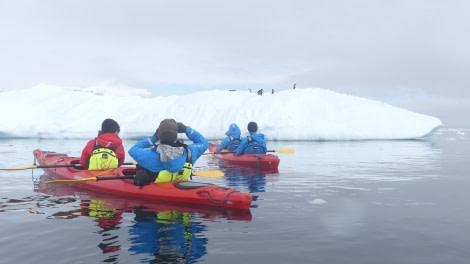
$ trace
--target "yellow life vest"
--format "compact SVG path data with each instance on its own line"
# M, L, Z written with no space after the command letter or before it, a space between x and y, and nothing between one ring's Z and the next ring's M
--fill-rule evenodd
M186 162L181 170L177 172L173 173L169 172L168 170L164 170L159 172L157 177L154 182L156 183L169 182L182 181L186 181L191 177L192 171L192 164L188 162Z
M156 183L171 182L175 182L188 181L192 174L192 154L190 149L185 145L184 146L185 150L186 148L187 153L186 162L185 162L183 167L180 171L173 173L172 173L167 170L163 170L159 172L157 177L154 182Z
M114 149L113 149L108 146L103 147L98 145L97 140L95 140L95 148L93 152L92 156L90 156L88 169L91 170L95 170L110 169L117 168L119 165L119 161L116 156L115 151Z

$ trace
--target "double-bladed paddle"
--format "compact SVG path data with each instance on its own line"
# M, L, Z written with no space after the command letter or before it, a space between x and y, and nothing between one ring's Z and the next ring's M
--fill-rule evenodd
M287 154L291 154L295 153L295 150L293 149L279 149L277 150L268 150L265 152L275 152ZM206 152L202 154L221 154L236 153L236 151L222 151L220 152Z
M46 182L47 184L54 183L63 183L67 184L85 182L93 181L108 180L117 180L132 179L136 176L134 175L127 175L123 176L100 176L84 178L71 180L51 180ZM198 176L203 177L214 178L223 177L224 173L221 171L217 170L213 170L211 171L194 171L192 172L192 176Z
M46 184L55 183L60 183L67 184L85 182L91 181L110 180L116 180L120 179L121 180L128 179L132 179L136 176L134 175L128 175L124 176L101 176L85 178L70 180L51 180L46 182Z
M56 165L32 165L19 167L9 168L0 168L0 170L24 170L28 169L45 168L50 168L69 167L81 167L80 164L58 164ZM135 165L138 163L134 162L130 162L126 163L121 164L123 165Z

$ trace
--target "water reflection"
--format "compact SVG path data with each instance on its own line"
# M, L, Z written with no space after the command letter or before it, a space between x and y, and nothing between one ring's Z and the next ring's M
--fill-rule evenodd
M441 160L442 150L431 141L405 140L401 141L352 141L330 142L311 142L307 144L293 141L290 145L296 149L295 157L283 157L284 159L295 158L296 167L291 168L296 171L295 178L319 185L339 184L354 181L405 181L433 177L437 177ZM304 174L313 175L305 178ZM286 160L289 164L294 161Z
M256 193L266 192L266 186L268 182L278 181L279 174L277 172L273 173L272 171L263 171L251 168L220 166L220 170L222 170L225 174L224 178L225 184L243 192Z
M231 187L243 192L256 193L265 192L267 183L279 180L279 173L278 169L261 169L249 168L227 164L217 159L213 157L207 160L209 168L214 169L218 169L224 172L225 175L223 179L225 183L224 185Z
M225 180L228 186L233 187L239 190L245 191L250 193L265 192L266 188L266 174L262 173L262 172L255 169L244 168L236 167L221 167L221 169L225 174Z
M197 206L190 204L182 204L150 201L128 198L121 198L110 195L88 191L64 184L46 185L45 182L50 179L47 175L42 175L34 189L39 195L15 202L30 207L29 212L39 214L45 214L47 219L61 219L66 220L89 216L99 229L93 232L101 237L97 246L105 257L101 262L110 263L121 263L123 251L139 258L142 263L194 263L207 253L208 240L203 233L208 229L203 221L219 221L223 219L232 220L251 221L252 216L250 210L238 210ZM2 204L0 207L9 207L9 204ZM9 201L10 205L16 201ZM36 204L32 208L31 203ZM124 221L128 225L123 225ZM124 235L121 229L125 231Z
M203 256L207 254L206 246L209 240L201 234L206 230L206 226L201 222L194 220L191 213L174 210L170 210L158 212L147 211L140 207L134 210L135 216L135 223L129 229L131 245L129 251L135 254L143 254L153 257L147 260L151 263L194 263Z
M105 200L98 200L93 199L89 200L83 200L80 202L80 206L82 209L82 216L89 216L96 219L93 220L100 229L100 230L95 233L102 235L102 242L97 245L102 251L103 254L115 252L121 250L121 244L120 246L119 236L113 234L109 231L121 229L119 228L122 223L123 215L123 211L115 208L111 203ZM109 260L113 260L114 262L116 256L113 255L107 258Z

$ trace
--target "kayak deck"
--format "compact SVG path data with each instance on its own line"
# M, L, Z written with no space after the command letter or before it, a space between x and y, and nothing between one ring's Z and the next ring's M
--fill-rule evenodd
M212 184L189 181L185 182L153 183L142 187L133 185L133 179L102 180L108 177L135 175L136 170L135 167L121 167L116 169L100 170L85 170L80 167L75 165L79 163L79 158L71 157L65 154L38 150L33 152L35 158L40 165L71 165L68 167L42 168L46 173L53 178L60 180L75 180L93 177L99 177L100 181L86 181L73 184L78 187L101 192L127 196L137 198L151 199L208 205L222 207L245 209L249 208L253 199L251 194L240 192L232 188L227 188Z

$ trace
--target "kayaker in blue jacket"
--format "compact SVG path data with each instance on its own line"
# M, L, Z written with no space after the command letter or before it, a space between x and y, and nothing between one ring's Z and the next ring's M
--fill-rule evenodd
M154 135L140 141L130 148L128 152L133 159L138 163L134 184L140 186L155 182L187 181L191 174L192 170L192 166L196 161L206 150L208 146L208 142L200 133L188 126L185 126L182 122L177 122L173 119L164 119L160 124ZM188 138L193 141L193 144L187 145L177 141L177 133L185 133ZM155 143L160 139L160 144Z
M255 122L249 122L247 127L249 132L249 135L243 139L237 149L236 153L237 157L238 155L247 154L266 154L267 147L266 146L266 142L264 138L264 134L260 133L257 133L258 129L257 123Z
M237 124L233 123L231 123L228 130L225 134L227 137L223 140L219 146L218 151L219 152L223 151L224 150L231 151L235 151L241 142L241 136L240 138L241 133L240 129Z

